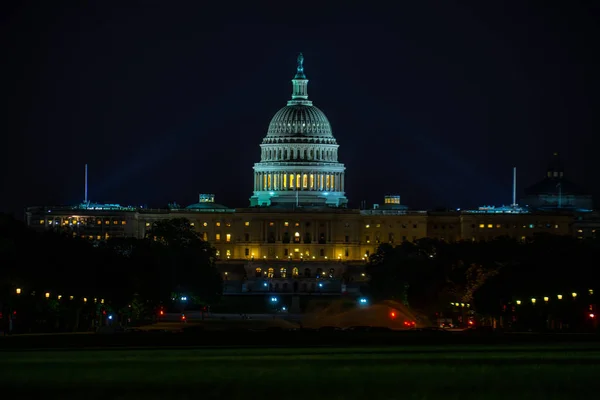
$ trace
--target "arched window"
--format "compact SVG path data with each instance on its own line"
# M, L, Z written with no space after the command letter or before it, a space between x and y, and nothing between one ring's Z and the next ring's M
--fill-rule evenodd
M287 274L287 272L286 268L281 268L280 271L280 275L282 278L286 278Z
M329 277L332 278L334 277L334 272L335 274L334 268L330 268L329 273Z
M310 278L311 274L310 268L305 268L304 271L304 276L308 278L309 276Z
M323 273L322 268L317 268L316 274L317 278L322 276Z
M299 273L299 271L297 267L293 267L292 272L292 276L294 277L298 277Z
M255 277L261 277L261 275L262 271L261 268L256 268L255 273Z
M268 271L267 277L269 278L273 278L274 276L274 270L273 268L269 268Z
M296 243L300 243L300 234L299 232L295 232L294 235L294 242Z

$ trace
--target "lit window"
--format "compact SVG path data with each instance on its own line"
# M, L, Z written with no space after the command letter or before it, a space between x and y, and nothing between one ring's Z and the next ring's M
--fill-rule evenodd
M289 226L289 222L285 221L287 222L284 222L284 226L287 226L285 227Z
M150 222L146 222L145 225L147 227L151 226L150 225Z
M192 221L190 224L191 227L194 227L195 225L194 221L193 223Z
M205 227L207 227L208 224L206 223L208 222L204 222L203 225Z
M479 224L479 228L485 228L485 224Z
M113 220L113 225L117 225L118 223L118 221L117 220Z
M121 223L122 225L126 225L126 221L124 220L122 220Z
M226 242L230 242L231 240L231 234L227 233L229 234L226 234Z
M286 268L281 268L280 271L280 275L282 278L286 278L287 272Z
M376 224L376 227L379 228L381 227L381 224Z
M226 256L229 257L231 256L231 250L227 249L229 250L226 250Z
M274 276L274 270L273 268L269 268L268 271L267 277L269 278L273 278Z
M295 232L294 236L296 237L300 237L300 233L299 232Z
M97 224L100 225L101 224L101 220L97 220ZM147 226L149 226L149 223L147 223Z
M364 228L370 228L370 225L368 224L364 226L366 227Z
M578 229L577 232L579 233L583 233L583 230L582 229Z
M249 226L250 224L249 220L248 222L247 220L244 224L245 226Z
M109 220L105 220L105 225L107 225L111 222Z
M44 220L40 220L40 224L44 224Z
M493 224L489 224L488 223L487 228L493 228Z
M215 238L216 241L220 241L221 237L220 233L216 233Z
M496 224L496 228L501 228L501 224Z
M274 222L269 222L269 226L274 226Z
M226 227L231 227L231 223L227 222L229 223L226 223Z
M220 251L218 250L216 250L216 253L215 253L218 258L220 255Z
M301 223L297 222L295 224L296 227L300 226L300 224Z
M216 226L219 227L221 226L221 223L220 222L216 222Z
M554 226L555 229L558 229L559 227L558 223L557 225L556 223Z

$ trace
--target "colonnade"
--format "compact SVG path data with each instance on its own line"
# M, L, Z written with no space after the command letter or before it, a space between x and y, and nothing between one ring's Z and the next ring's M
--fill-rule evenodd
M313 172L304 173L272 172L255 172L254 187L254 191L268 191L272 190L279 191L292 191L299 190L322 191L331 191L344 192L344 172L327 173Z

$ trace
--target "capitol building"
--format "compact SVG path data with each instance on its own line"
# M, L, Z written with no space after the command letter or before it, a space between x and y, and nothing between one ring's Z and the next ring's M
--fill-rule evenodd
M367 258L383 243L395 245L428 237L447 241L470 240L488 240L502 235L522 239L541 233L572 235L582 238L594 235L600 224L595 213L580 206L591 207L591 197L578 192L568 193L568 185L556 185L564 181L563 170L552 163L544 182L552 180L541 189L534 185L527 193L528 198L545 206L537 208L520 207L515 204L505 207L483 207L473 210L432 211L412 210L401 204L399 194L382 195L382 202L366 209L350 209L345 194L345 165L338 160L338 145L326 115L309 100L307 77L304 70L304 58L300 53L293 79L291 99L272 118L260 147L260 160L253 167L253 190L248 207L234 208L219 204L213 194L200 194L197 202L186 207L172 206L160 210L114 204L98 204L87 201L74 206L39 206L26 208L27 225L37 230L63 230L90 240L105 240L112 237L130 237L143 238L157 220L187 217L201 238L215 247L219 258L218 266L225 281L225 294L262 293L336 294L356 290L366 278L363 269Z

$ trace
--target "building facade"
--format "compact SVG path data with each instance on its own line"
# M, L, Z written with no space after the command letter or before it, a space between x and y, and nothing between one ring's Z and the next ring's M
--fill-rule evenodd
M90 240L105 240L112 237L144 238L156 221L175 218L187 218L203 240L210 242L216 248L220 268L226 283L226 293L247 293L280 292L333 294L355 290L366 279L363 270L366 259L383 243L395 244L427 238L449 241L470 240L488 240L502 235L522 239L541 233L588 237L598 224L598 218L587 214L585 218L575 209L523 209L515 205L508 207L485 207L475 210L439 212L413 211L400 204L400 195L386 195L382 204L369 209L348 209L344 181L344 164L338 162L338 145L325 114L308 100L307 83L301 54L292 84L292 98L272 119L261 146L261 159L254 166L254 188L249 208L232 208L216 203L214 194L201 194L198 202L183 208L176 206L163 209L153 209L86 202L78 206L30 207L26 210L27 225L38 230L59 229Z

